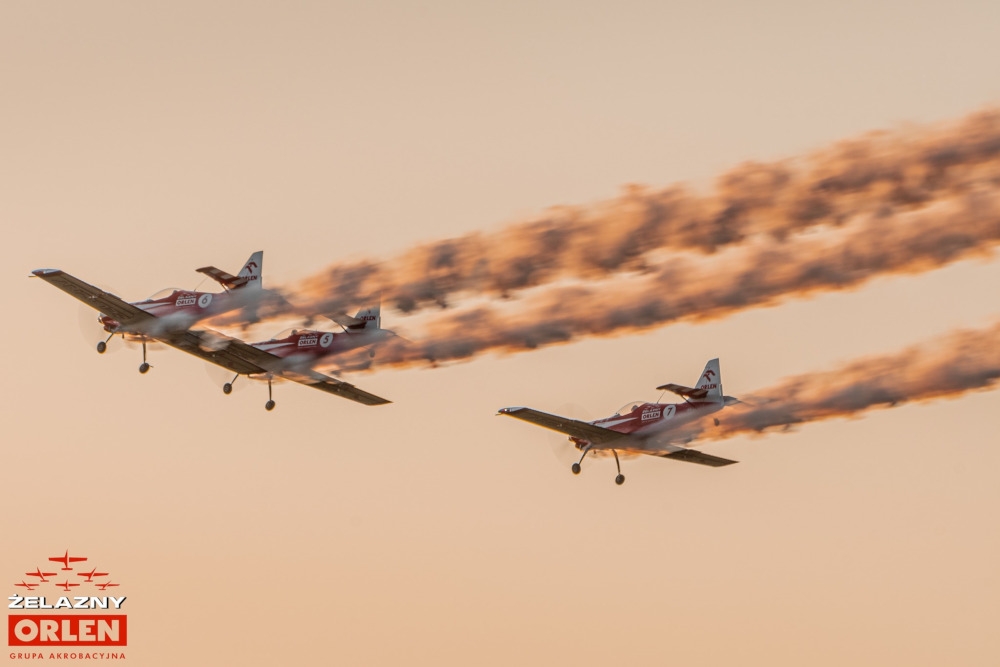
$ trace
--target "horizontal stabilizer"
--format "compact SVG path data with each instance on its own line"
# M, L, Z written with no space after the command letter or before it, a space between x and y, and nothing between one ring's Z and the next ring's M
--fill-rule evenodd
M350 316L346 314L335 314L331 315L325 315L323 316L339 325L346 328L363 324L364 322L358 318Z
M209 266L196 269L196 271L207 275L215 280L227 288L235 288L245 285L248 281L248 277L238 277L213 266Z
M672 383L669 383L655 388L659 391L669 391L677 395L688 398L700 399L705 398L708 394L708 390L704 388L692 388Z

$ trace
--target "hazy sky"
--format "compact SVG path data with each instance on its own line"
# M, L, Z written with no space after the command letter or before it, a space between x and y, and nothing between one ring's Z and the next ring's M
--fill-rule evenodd
M1000 660L999 415L996 390L801 427L793 432L705 445L705 451L741 461L721 470L645 458L623 461L626 485L615 487L613 463L593 460L577 478L553 456L546 431L492 415L508 404L559 412L574 404L593 420L669 381L690 385L708 358L719 356L727 393L739 396L793 374L825 369L866 354L889 353L959 327L986 327L1000 316L1000 260L982 259L694 325L689 324L439 368L357 374L348 379L395 403L372 409L292 384L276 385L276 411L265 413L266 387L250 382L227 398L199 360L162 348L151 351L152 372L140 377L135 347L99 357L78 331L78 303L28 273L56 266L135 301L167 286L195 287L208 263L234 272L253 250L264 249L265 284L289 283L342 259L389 256L417 243L518 221L550 206L606 200L628 183L712 185L714 177L743 161L788 158L870 130L949 120L1000 103L1000 6L997 2L677 3L606 2L408 3L5 3L0 10L0 215L7 240L0 248L8 373L4 386L0 570L11 585L48 556L79 550L120 576L130 621L129 662L136 665L665 664L988 666ZM405 333L405 317L388 309L382 322Z

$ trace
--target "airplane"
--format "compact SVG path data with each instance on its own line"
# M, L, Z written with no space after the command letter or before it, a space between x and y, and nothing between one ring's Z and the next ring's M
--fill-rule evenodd
M38 577L41 583L44 583L50 581L44 577L53 576L57 574L54 572L41 572L40 567L36 567L36 572L26 572L25 574L28 576Z
M197 313L178 319L167 319L168 326L161 326L160 320L172 316L168 313L160 317L143 309L144 302L131 304L114 295L99 289L58 269L39 269L32 273L110 317L117 327L111 334L131 335L143 343L143 364L138 368L143 374L151 367L146 361L146 341L153 339L223 367L236 374L267 379L269 399L264 407L270 411L275 407L272 392L272 380L277 377L288 379L367 405L383 405L391 401L364 391L350 384L309 369L289 368L275 355L238 340L207 330L195 330L188 327L196 321ZM183 308L191 309L190 300L206 302L203 318L223 312L211 305L240 290L262 290L260 279L261 251L253 254L238 277L234 277L213 267L205 267L198 270L231 287L222 295L190 292L186 294ZM253 304L254 299L235 298L227 303L234 307ZM106 340L98 343L98 353L106 349Z
M344 331L339 333L309 329L288 329L267 340L249 343L252 347L272 355L274 359L261 358L262 364L272 372L291 371L309 371L325 359L363 347L372 347L397 334L381 327L380 305L359 310L354 317L343 315L324 316L343 327ZM238 378L238 374L232 381L223 385L223 392L228 395L232 390L232 384ZM375 351L371 348L369 355L374 358Z
M97 352L103 354L112 336L121 335L125 340L142 343L143 361L138 370L144 374L151 368L146 359L146 344L169 334L187 330L203 319L240 308L252 309L263 297L262 274L262 250L251 255L238 274L234 276L213 266L196 269L220 283L223 289L222 293L216 293L170 288L158 292L146 300L130 303L84 282L59 269L36 269L33 274L99 311L98 320L108 334L107 338L97 343Z
M62 583L57 583L56 586L61 587L68 593L71 587L78 587L82 584L76 583L72 583L67 580L66 582Z
M94 584L103 591L110 587L116 587L121 585L117 583L106 582L104 583L100 583Z
M72 571L73 568L69 567L69 563L86 561L87 557L73 557L68 555L68 549L62 557L49 557L49 560L58 563L63 563L64 567L60 570L67 571Z
M103 573L97 572L95 567L92 571L86 572L76 573L80 576L86 578L86 582L91 583L94 577L99 577L106 576L110 573Z
M582 453L579 460L571 468L573 474L580 474L582 460L592 451L611 451L615 458L617 469L616 484L621 485L626 480L621 471L618 452L650 455L716 467L731 465L738 462L680 446L676 442L690 442L694 432L683 428L705 417L740 402L737 398L723 394L718 357L709 361L694 388L671 383L656 387L660 391L669 391L682 397L685 401L675 404L666 404L635 401L629 403L612 416L590 422L575 420L523 407L510 407L499 410L498 415L507 415L569 435L569 439Z
M35 583L28 583L23 581L20 583L14 584L14 586L23 587L30 591L34 590L39 584Z

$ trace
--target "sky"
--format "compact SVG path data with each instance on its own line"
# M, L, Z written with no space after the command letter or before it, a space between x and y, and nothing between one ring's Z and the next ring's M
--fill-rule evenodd
M51 555L79 551L120 577L129 620L128 664L628 664L995 665L1000 657L1000 558L999 413L995 389L703 445L705 452L741 461L721 470L644 457L622 461L627 482L618 488L610 460L588 461L578 478L553 454L549 432L494 414L512 404L597 419L633 399L656 400L661 383L691 384L708 358L720 357L726 392L736 396L869 355L887 355L959 328L986 328L1000 318L1000 265L995 252L918 274L878 277L852 289L797 297L706 322L687 322L511 354L486 354L464 363L352 374L346 379L394 403L371 408L288 383L275 385L276 410L265 412L266 386L241 380L230 397L200 360L163 347L150 349L151 372L140 376L136 347L99 356L79 330L79 303L29 275L34 268L59 268L136 301L168 286L195 287L205 264L235 271L252 251L264 249L264 285L291 285L337 262L391 257L419 243L503 228L554 206L591 204L614 197L630 184L710 190L719 175L745 162L793 158L875 129L900 130L951 121L1000 104L1000 5L994 2L687 3L595 2L428 3L13 2L0 5L0 179L2 342L8 352L3 401L0 570L11 585ZM386 307L382 323L406 336L408 316Z

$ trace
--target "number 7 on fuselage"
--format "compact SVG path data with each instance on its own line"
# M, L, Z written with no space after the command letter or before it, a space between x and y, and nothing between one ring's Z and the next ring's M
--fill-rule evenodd
M656 390L669 391L684 398L682 403L666 404L634 401L627 404L614 415L590 422L575 420L523 407L502 408L498 413L533 423L568 435L571 443L582 452L579 460L572 465L572 473L579 474L583 460L590 451L610 450L614 455L618 471L615 481L620 485L625 479L621 472L618 452L653 455L715 467L730 465L737 462L713 456L676 444L689 442L693 433L689 426L702 419L740 401L723 393L719 359L709 360L694 388L671 383L659 386Z

